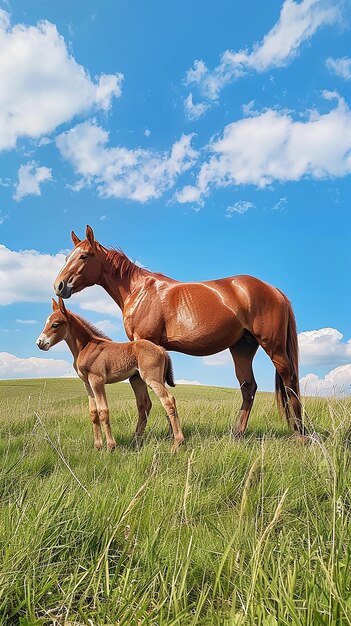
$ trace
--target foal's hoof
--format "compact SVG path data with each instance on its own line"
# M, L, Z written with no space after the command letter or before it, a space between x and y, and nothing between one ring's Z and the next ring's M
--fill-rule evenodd
M174 441L174 442L171 448L171 454L175 454L178 450L180 446L185 444L185 439L182 439L178 441Z
M116 443L114 442L112 443L107 444L107 448L108 452L114 452L116 448Z

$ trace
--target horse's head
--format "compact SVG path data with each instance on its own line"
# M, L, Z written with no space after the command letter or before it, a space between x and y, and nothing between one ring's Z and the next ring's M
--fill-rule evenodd
M101 275L102 269L102 262L98 253L100 249L100 244L95 241L93 230L89 225L86 229L86 240L80 240L72 230L71 236L75 247L67 256L65 264L54 282L54 288L56 295L65 298L69 298L72 294L80 291L86 287L97 284Z
M40 350L48 351L53 346L66 338L69 326L68 319L69 314L66 309L63 301L60 297L58 303L52 298L52 312L47 319L44 327L36 342Z

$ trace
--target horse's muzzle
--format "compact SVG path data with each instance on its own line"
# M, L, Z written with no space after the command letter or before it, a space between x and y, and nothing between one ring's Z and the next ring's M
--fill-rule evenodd
M62 280L57 284L54 285L54 288L56 295L64 299L70 298L72 294L73 289L73 285L68 282Z

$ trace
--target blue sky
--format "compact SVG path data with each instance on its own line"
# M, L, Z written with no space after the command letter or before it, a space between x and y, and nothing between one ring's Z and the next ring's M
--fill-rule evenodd
M71 248L70 233L72 227L82 237L87 222L93 226L97 238L106 245L121 246L129 256L149 268L182 280L202 280L243 273L254 275L281 288L293 302L300 338L302 386L325 393L335 388L351 389L350 277L351 69L350 29L351 3L325 0L245 1L129 1L25 2L0 2L0 80L7 87L0 99L0 378L65 374L71 370L69 354L62 348L43 356L34 345L50 307L51 283L62 263L62 252ZM238 386L227 354L210 358L193 358L173 354L176 378L217 385ZM70 307L100 325L117 340L125 339L121 315L103 291L97 288L71 298ZM257 354L254 370L261 390L273 388L273 368L264 354Z

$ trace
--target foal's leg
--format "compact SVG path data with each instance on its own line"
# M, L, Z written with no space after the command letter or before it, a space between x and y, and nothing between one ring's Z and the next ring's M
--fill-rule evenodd
M101 431L100 421L93 392L91 387L88 383L84 383L88 394L89 404L89 410L93 428L94 446L97 450L101 450L102 446Z
M137 426L135 434L135 439L137 446L141 445L143 436L147 422L148 416L151 410L152 406L147 387L146 383L142 380L139 374L136 374L129 379L129 380L135 395L139 415L138 420Z
M172 453L174 453L184 440L184 436L180 425L176 406L175 399L168 391L164 383L147 377L145 381L159 398L168 416L172 429L174 438L174 442L172 446Z
M106 395L104 382L96 378L90 379L89 378L89 382L94 394L100 421L103 425L105 433L106 439L107 449L111 451L115 449L116 443L111 431L109 417L109 412L107 400Z
M234 437L241 437L245 431L257 388L257 385L253 374L252 365L252 361L255 355L259 345L256 339L250 334L245 334L237 343L230 348L231 353L234 361L236 375L240 384L240 388L242 395L242 404L232 429Z

